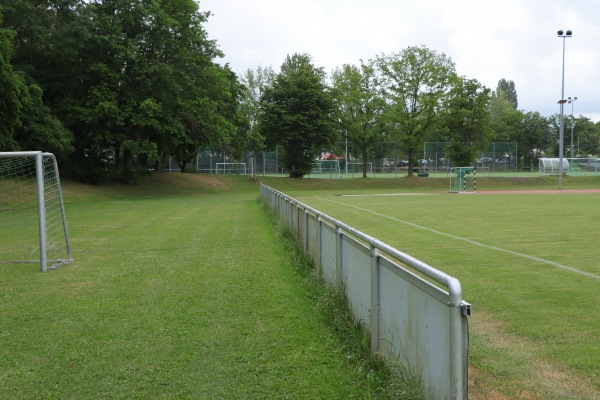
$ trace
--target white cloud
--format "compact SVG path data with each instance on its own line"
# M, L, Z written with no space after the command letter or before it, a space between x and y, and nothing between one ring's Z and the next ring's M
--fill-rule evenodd
M573 38L566 39L565 68L565 96L576 96L580 99L575 105L577 115L582 114L596 121L600 120L600 92L596 89L600 83L600 25L596 22L600 11L600 3L595 0L506 0L502 2L491 0L422 0L418 2L378 0L200 0L201 10L214 13L205 26L211 39L215 39L226 56L222 62L229 62L234 71L240 73L258 66L271 66L277 71L287 55L298 52L311 54L316 66L324 67L327 72L345 63L358 64L360 59L369 60L382 53L397 52L407 47L424 45L448 56L455 62L458 73L494 89L501 78L515 81L521 109L538 112L546 116L559 112L557 102L561 97L562 41L555 33L560 29L573 31Z

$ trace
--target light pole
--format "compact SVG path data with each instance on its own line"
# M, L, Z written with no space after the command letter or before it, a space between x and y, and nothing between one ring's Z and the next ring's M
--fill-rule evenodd
M570 152L571 164L573 163L574 151L574 138L573 134L574 130L574 104L573 104L577 99L577 97L568 97L568 103L570 103L572 107L571 114L571 145Z
M564 142L564 103L568 102L564 98L564 82L565 50L565 46L566 38L572 36L572 31L568 29L565 33L562 29L557 32L558 37L563 38L563 47L562 70L562 84L561 99L559 100L560 108L560 118L559 141L559 169L558 190L562 189L563 162Z

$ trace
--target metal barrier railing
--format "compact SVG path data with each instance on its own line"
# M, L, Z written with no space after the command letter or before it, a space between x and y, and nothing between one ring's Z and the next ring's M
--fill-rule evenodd
M318 272L328 283L337 287L344 292L354 316L370 334L372 351L380 354L389 361L399 361L403 366L419 376L425 397L435 399L466 399L468 395L468 317L470 313L470 305L462 300L462 288L458 280L360 231L262 183L260 187L261 196L276 212L279 218L296 233L303 246L305 253L313 259Z

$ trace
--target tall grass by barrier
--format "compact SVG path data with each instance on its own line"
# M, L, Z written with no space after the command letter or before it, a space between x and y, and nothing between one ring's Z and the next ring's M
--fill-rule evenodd
M398 362L420 377L425 398L438 399L466 399L468 395L468 316L470 312L470 305L462 300L462 288L458 280L340 221L326 215L262 183L260 189L261 196L275 211L280 219L296 233L303 246L305 253L313 259L318 270L327 283L338 287L344 292L354 316L368 332L371 338L371 350L393 363Z

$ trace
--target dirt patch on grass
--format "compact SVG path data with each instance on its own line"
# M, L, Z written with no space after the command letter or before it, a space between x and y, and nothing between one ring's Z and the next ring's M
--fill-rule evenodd
M529 400L546 399L600 399L600 391L587 379L578 375L564 365L558 365L545 359L538 354L539 350L531 340L510 333L504 323L493 318L490 314L479 310L470 320L471 330L483 344L494 352L501 352L503 360L489 358L485 360L486 367L481 369L469 366L469 398L477 400L531 399ZM501 363L510 363L512 359L519 364L523 372L509 376L495 376L485 370L502 369Z
M190 189L191 188L225 189L229 188L232 184L231 180L225 179L221 176L192 173L157 173L152 178L153 183L161 183L177 187Z

